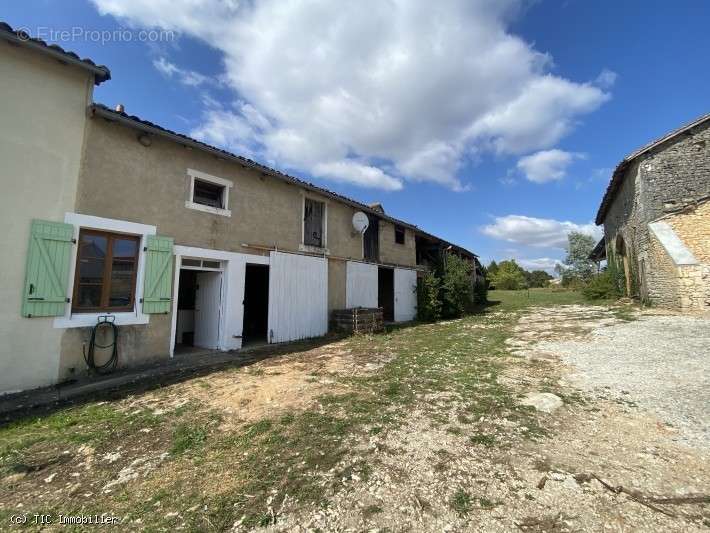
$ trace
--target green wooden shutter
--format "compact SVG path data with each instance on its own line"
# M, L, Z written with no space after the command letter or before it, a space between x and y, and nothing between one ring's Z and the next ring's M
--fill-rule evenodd
M161 313L169 313L171 309L171 304L173 260L173 238L152 236L147 236L146 258L143 306L143 312L148 314Z
M63 316L65 312L65 307L68 301L67 294L68 277L73 248L73 237L74 229L72 225L63 223L39 220L33 220L31 224L21 316L30 317Z

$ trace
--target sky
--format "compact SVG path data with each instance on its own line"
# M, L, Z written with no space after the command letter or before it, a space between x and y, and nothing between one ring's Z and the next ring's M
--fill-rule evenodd
M112 107L121 102L127 112L253 159L365 203L381 202L388 213L477 253L483 262L514 258L527 269L550 269L564 257L567 235L571 230L602 236L593 221L613 168L631 151L710 110L708 102L710 34L707 30L710 3L701 1L471 0L432 2L425 0L364 0L359 2L259 0L29 0L2 4L0 20L109 67L113 78L95 89L94 100Z

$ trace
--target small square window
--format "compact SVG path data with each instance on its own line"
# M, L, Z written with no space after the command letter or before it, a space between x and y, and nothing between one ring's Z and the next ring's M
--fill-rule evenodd
M405 244L405 229L404 227L395 225L395 243L400 244Z
M212 183L198 179L194 179L193 200L196 203L220 209L224 209L224 199L226 187L218 184Z

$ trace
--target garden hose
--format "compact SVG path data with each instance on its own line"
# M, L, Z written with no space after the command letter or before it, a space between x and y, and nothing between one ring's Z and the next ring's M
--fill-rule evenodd
M82 349L85 361L90 370L99 374L106 374L112 372L116 368L118 361L118 326L114 323L115 317L108 315L104 316L99 316L97 323L92 329L89 345L88 355L84 345ZM102 345L96 343L97 330L110 328L113 338L112 342ZM111 348L111 356L105 363L97 365L95 359L95 348L104 349Z

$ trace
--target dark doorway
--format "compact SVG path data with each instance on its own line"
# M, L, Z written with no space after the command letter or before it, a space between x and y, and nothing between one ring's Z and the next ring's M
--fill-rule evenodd
M257 342L267 342L268 316L269 274L269 265L257 265L247 264L245 278L244 309L243 329L242 336L243 344Z
M387 322L394 322L394 269L388 268L378 267L378 306L383 308L383 319Z
M176 351L180 350L184 347L190 347L194 345L195 308L197 285L197 271L191 270L181 269L179 276L178 303L177 307L178 311L176 327Z

